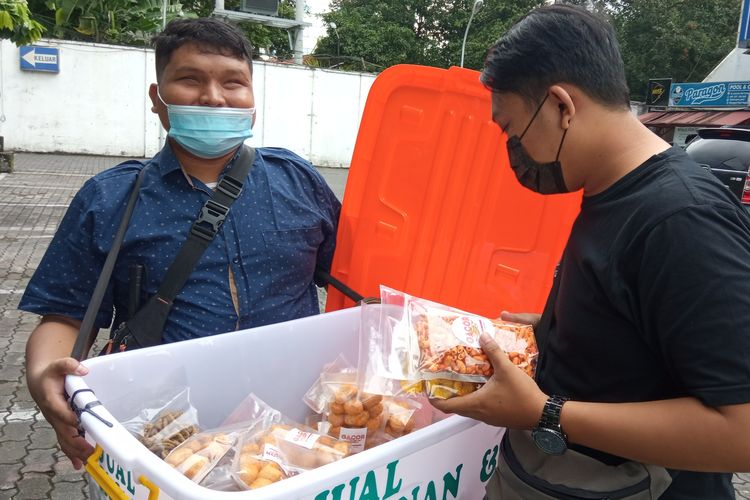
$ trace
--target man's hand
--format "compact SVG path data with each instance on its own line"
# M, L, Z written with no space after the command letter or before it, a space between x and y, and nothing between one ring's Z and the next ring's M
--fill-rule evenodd
M62 358L51 363L36 377L28 377L29 389L39 408L46 419L54 429L62 450L70 459L75 469L80 469L87 458L93 453L94 449L84 438L79 436L77 426L78 422L77 417L68 404L64 392L65 375L72 374L82 376L88 374L88 369L73 358Z
M530 429L536 426L541 416L547 397L530 377L512 363L507 355L489 335L483 333L479 340L494 369L494 373L490 379L481 389L468 395L447 400L430 400L437 409L447 413L455 413L481 421L494 426L522 429ZM534 316L532 315L513 315L513 319L520 316Z
M541 316L540 314L532 313L513 313L505 311L502 311L500 317L501 320L508 321L523 324L527 324L532 326L536 331Z
M69 406L64 393L65 375L72 374L82 376L88 374L88 369L69 356L78 333L80 322L57 316L45 316L29 338L26 348L26 378L30 393L44 416L54 429L62 450L69 457L75 469L80 469L84 462L93 451L92 446L78 435L76 415Z

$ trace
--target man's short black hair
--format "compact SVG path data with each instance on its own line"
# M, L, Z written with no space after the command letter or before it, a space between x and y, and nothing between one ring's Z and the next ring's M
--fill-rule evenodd
M614 30L610 24L598 16L582 8L569 5L550 5L535 9L519 21L490 48L480 80L493 92L516 92L531 102L538 103L552 84L568 83L576 86L597 102L615 108L628 108L630 103L624 68Z
M252 46L243 33L234 25L215 17L207 18L188 19L184 18L174 20L167 24L164 30L152 38L152 44L155 50L155 61L157 77L157 81L160 81L164 70L171 58L172 53L183 45L191 43L196 44L202 51L243 59L247 62L252 76Z

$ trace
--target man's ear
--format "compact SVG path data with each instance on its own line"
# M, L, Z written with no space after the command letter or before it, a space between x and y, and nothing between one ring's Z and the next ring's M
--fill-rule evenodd
M151 112L158 114L162 107L164 106L159 98L158 93L158 84L152 83L149 87L148 93L152 103Z
M549 95L558 102L558 106L560 111L560 124L563 129L567 129L576 113L576 109L573 98L565 88L559 85L553 85L549 90Z

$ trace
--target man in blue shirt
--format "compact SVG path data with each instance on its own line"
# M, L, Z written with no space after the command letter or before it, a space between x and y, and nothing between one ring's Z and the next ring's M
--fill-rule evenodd
M143 182L110 284L96 319L95 329L116 326L126 319L129 266L134 263L146 268L145 292L154 295L202 207L223 174L233 168L244 140L251 136L255 105L252 86L252 47L239 30L218 19L174 20L154 39L157 80L149 89L154 111L170 134L164 149L148 162ZM313 275L316 267L329 270L333 254L340 204L319 173L306 161L284 149L260 148L242 190L215 239L203 254L185 285L176 297L163 332L165 343L195 338L307 316L319 312ZM77 434L75 417L62 394L66 374L84 375L88 370L69 356L84 314L138 174L143 167L140 163L128 162L94 176L78 191L18 307L43 316L27 343L27 381L32 396L56 432L62 449L78 469L93 449Z

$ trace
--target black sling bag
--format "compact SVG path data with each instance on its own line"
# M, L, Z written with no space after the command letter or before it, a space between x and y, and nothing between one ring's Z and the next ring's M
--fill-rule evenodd
M108 353L114 350L122 351L157 345L162 342L162 332L174 299L186 282L198 261L215 237L224 221L233 202L239 197L250 169L255 159L255 150L244 146L235 165L223 176L209 200L202 206L199 216L190 229L188 237L170 266L158 291L131 318L116 329L103 353ZM93 325L107 287L135 205L146 166L139 174L125 210L123 217L85 313L71 356L79 361L85 358L95 338L97 330Z

